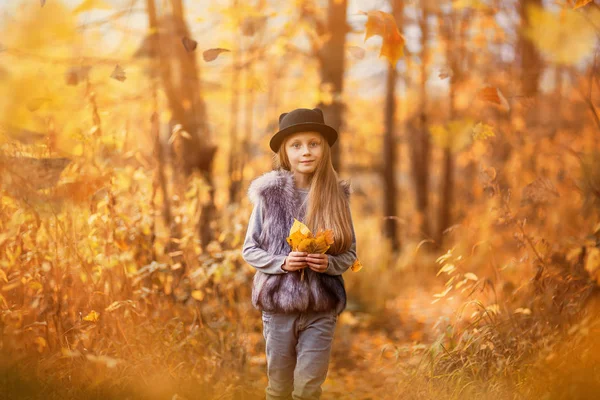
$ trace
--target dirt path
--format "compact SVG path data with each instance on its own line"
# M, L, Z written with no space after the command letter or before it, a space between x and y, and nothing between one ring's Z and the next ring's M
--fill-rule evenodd
M323 385L323 400L344 399L360 400L377 399L394 399L395 385L400 380L402 372L401 365L418 363L421 358L411 355L412 346L419 343L429 344L435 337L434 326L439 318L451 316L456 302L451 300L431 304L433 290L420 287L405 288L395 300L388 302L385 312L378 315L346 310L341 314L337 324L328 376ZM267 385L267 377L263 373L253 384L259 396ZM264 353L251 360L255 365L264 367Z

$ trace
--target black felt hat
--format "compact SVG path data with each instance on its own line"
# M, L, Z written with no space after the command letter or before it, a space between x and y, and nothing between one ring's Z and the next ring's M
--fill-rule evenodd
M321 133L331 146L336 142L338 135L337 131L332 127L324 123L324 118L322 110L318 108L311 109L299 108L290 112L281 114L279 118L279 131L274 134L270 140L269 145L273 152L277 152L282 144L284 138L294 133L309 131L315 131Z

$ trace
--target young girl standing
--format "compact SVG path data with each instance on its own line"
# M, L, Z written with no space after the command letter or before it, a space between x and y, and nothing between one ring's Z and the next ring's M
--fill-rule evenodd
M252 291L252 305L262 312L263 330L266 347L268 386L266 390L266 399L319 399L322 392L321 386L327 375L333 337L338 315L346 308L346 292L342 275L356 260L356 239L349 205L350 183L340 180L332 165L330 148L336 142L338 135L335 129L325 124L322 111L318 108L310 109L300 108L279 116L279 131L270 139L270 148L276 155L277 168L253 180L248 188L248 196L254 207L250 219L242 253L246 262L256 269ZM330 228L334 233L334 242L325 255L291 251L286 239L295 218L304 223L313 233ZM304 269L304 279L300 278Z

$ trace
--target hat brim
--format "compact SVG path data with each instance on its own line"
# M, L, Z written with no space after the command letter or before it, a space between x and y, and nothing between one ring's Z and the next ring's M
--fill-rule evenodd
M271 139L269 144L272 151L276 153L279 149L284 139L291 134L308 131L315 131L321 133L331 147L336 141L338 137L337 131L332 127L325 124L310 122L308 123L300 123L289 126L277 132Z

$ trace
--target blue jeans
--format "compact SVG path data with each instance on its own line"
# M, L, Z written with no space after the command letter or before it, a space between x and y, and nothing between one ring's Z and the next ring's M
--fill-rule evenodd
M262 311L263 333L266 343L267 372L269 383L265 391L267 400L283 399L304 400L320 399L322 391L321 386L327 375L330 357L332 341L337 320L336 310L324 312L313 312L286 314Z

